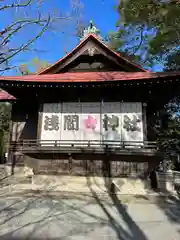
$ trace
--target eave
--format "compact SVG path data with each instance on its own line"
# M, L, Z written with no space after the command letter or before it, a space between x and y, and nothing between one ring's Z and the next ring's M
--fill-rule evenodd
M15 101L16 99L16 98L7 92L3 90L1 90L0 93L0 102L6 102Z
M65 73L57 74L37 75L15 76L0 76L0 84L4 82L8 84L8 83L12 82L21 84L21 83L25 84L26 83L76 83L100 82L111 82L132 81L150 81L157 80L161 81L162 80L166 80L170 81L172 80L179 79L180 75L180 72L155 72L157 73L149 72L135 72L131 73L127 72L96 72L70 73Z

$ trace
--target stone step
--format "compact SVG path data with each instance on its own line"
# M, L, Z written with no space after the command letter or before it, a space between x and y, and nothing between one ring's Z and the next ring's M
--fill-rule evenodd
M1 187L4 186L14 185L23 184L30 184L30 185L32 184L32 180L30 178L24 177L11 176L7 176L3 178L2 178L0 182Z
M88 184L88 182L99 184L104 184L106 180L105 178L101 177L97 177L89 176L91 177L85 176L78 176L62 175L44 175L40 174L42 175L33 175L34 182L38 183L37 184L47 180L50 181L59 183L57 182L59 182L67 184L67 183L82 184Z
M106 192L110 190L113 191L123 194L144 194L148 191L150 190L149 183L145 181L139 179L119 178L110 179L106 179L102 177L89 177L67 176L59 176L39 175L35 175L33 176L32 177L32 181L33 185L44 185L45 187L52 186L55 188L65 191L90 191L92 190Z

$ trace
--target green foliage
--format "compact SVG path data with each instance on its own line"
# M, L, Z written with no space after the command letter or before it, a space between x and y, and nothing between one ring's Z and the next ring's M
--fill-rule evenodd
M156 63L166 63L166 70L172 70L176 69L174 65L169 67L169 63L171 66L171 60L175 61L177 60L176 51L179 46L180 36L180 1L166 1L144 0L123 0L119 2L118 10L120 18L117 26L118 30L114 35L115 41L111 41L117 51L122 50L131 55L135 55L140 56L138 60L143 66L150 67Z
M166 59L165 66L165 70L168 71L180 71L180 50L178 50L174 52L173 53L168 55Z
M5 153L4 144L4 132L2 131L0 131L0 159L3 159L4 151ZM1 160L1 162L2 162L2 161Z
M27 64L22 64L21 66L20 64L19 70L22 76L23 75L30 75L31 73L29 69L28 68Z
M108 38L110 47L120 53L124 56L129 58L134 62L139 63L144 67L149 67L153 64L150 57L147 53L149 46L149 42L153 35L149 35L145 32L147 31L147 27L139 25L135 26L130 24L129 25L125 24L123 25L119 25L118 27L118 31L114 33L110 33Z
M169 71L180 71L180 51L179 47L180 37L180 1L174 0L161 1L151 0L123 0L119 2L118 8L119 16L119 21L117 25L117 31L114 33L110 33L109 38L111 47L117 51L122 52L127 56L131 56L133 61L140 63L143 67L148 68L158 63L162 64L164 66L164 70ZM157 124L154 128L160 149L168 156L180 154L180 97L177 96L169 102L160 113L157 120Z
M0 157L2 160L5 150L5 143L8 139L9 128L11 115L11 105L6 103L0 103Z
M5 131L6 133L9 129L9 125L11 113L11 105L6 103L0 103L0 131Z
M19 68L20 73L23 75L28 75L37 73L50 66L52 65L47 62L48 61L40 60L40 59L36 57L37 58L34 58L31 62L26 64L22 64Z
M147 26L150 29L156 29L156 36L151 40L150 45L150 50L153 54L157 54L157 53L161 54L165 53L170 49L177 46L177 40L179 40L180 34L180 3L177 1L163 1L141 0L129 0L125 5L122 0L119 6L119 11L123 16L124 20L128 25L133 24L134 26L141 25Z
M155 127L156 130L158 143L161 150L165 153L170 156L173 155L180 154L180 104L180 97L176 97L170 101L160 113L158 118L157 120L158 124Z

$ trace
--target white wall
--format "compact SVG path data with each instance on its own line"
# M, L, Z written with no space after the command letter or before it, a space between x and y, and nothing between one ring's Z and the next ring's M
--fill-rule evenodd
M43 105L43 110L41 128L41 140L60 140L61 127L61 119L62 113L61 107L62 107L60 103L49 103ZM47 126L46 122L49 117L49 120L52 120L52 126L53 125L56 123L53 121L57 120L58 121L58 125L53 129L50 123Z
M84 103L80 103L45 103L43 108L43 112L41 130L41 140L58 140L65 141L70 140L72 144L72 142L78 142L82 143L82 140L98 142L104 140L109 142L120 141L131 141L135 142L139 141L143 141L142 103L131 103L109 102L102 103L98 102L92 102Z

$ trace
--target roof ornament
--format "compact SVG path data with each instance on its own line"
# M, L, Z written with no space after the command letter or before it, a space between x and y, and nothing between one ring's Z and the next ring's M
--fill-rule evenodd
M97 36L101 41L102 39L102 37L100 35L100 30L94 25L92 20L91 20L88 27L83 30L83 33L81 39L82 40L88 36L88 35L93 34Z

